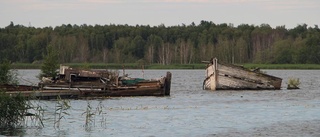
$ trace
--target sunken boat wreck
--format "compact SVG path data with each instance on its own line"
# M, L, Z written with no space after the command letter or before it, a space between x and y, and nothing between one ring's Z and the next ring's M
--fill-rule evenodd
M92 70L74 69L67 66L60 66L59 74L54 78L43 77L37 86L37 90L21 91L7 91L8 94L20 94L28 97L32 97L40 99L48 99L67 98L73 98L96 97L112 97L135 96L170 96L171 80L171 73L167 72L165 77L161 77L156 79L151 79L149 80L141 78L130 78L127 74L123 74L123 76L119 76L119 73L115 71L101 70Z
M218 58L213 58L209 61L203 61L203 63L207 63L206 72L206 77L203 83L203 88L207 90L270 90L281 89L281 87L282 79L277 77L266 74L263 73L258 70L250 70L238 65L222 63L223 62L218 62Z

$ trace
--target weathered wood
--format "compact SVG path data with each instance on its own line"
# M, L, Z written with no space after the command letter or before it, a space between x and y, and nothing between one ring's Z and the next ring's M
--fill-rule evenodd
M275 89L274 86L268 84L260 83L256 83L251 81L247 81L245 80L239 79L232 77L228 77L221 75L219 75L218 80L219 78L219 82L217 86L217 89Z
M218 68L220 75L225 75L230 76L241 79L255 83L259 84L261 83L278 82L280 81L280 79L276 77L269 75L261 73L254 72L244 68L238 67L236 67L232 65L226 66L227 65L218 64ZM274 84L269 83L272 85Z
M164 82L165 86L164 90L165 88L165 93L163 94L168 95L170 95L171 85L171 80L172 76L171 72L167 72L165 80L165 84Z
M282 79L280 78L265 74L249 70L240 66L235 65L231 64L218 63L218 60L214 58L211 61L207 66L206 71L206 79L205 79L203 84L203 88L209 90L230 89L280 89L281 85Z

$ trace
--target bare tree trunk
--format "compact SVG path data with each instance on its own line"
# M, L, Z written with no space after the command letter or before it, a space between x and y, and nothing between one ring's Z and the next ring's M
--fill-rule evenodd
M164 44L161 44L159 51L159 63L165 65L165 48Z
M184 49L184 44L181 40L180 47L180 64L183 64L183 59L184 53L183 55Z
M166 64L170 64L171 62L171 50L170 45L168 42L166 45L166 56L165 54L166 58Z
M177 54L178 56L178 46L175 45L174 50L174 54L173 52L174 56L174 63L177 63L178 59Z
M153 62L154 58L153 60L154 53L154 49L153 45L150 45L148 48L146 57L149 63L153 63Z
M108 49L106 48L104 48L103 51L103 61L104 63L108 63L107 57L108 53Z
M165 45L164 44L160 45L162 46L162 57L163 61L162 59L162 63L164 66L166 61L165 58Z
M116 63L121 63L121 51L120 50L116 48L115 51L115 57Z
M191 64L192 59L194 54L194 52L193 48L191 48L189 58L188 64Z
M183 56L183 64L186 64L187 57L188 51L188 43L185 43L183 47L184 47Z

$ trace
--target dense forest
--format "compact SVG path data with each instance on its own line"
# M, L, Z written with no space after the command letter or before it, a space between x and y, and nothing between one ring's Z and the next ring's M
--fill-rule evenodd
M126 25L88 25L84 24L79 26L70 24L53 27L36 28L31 26L15 25L12 21L6 28L0 28L0 58L10 60L11 62L28 63L41 63L46 54L48 46L52 47L58 54L58 61L61 63L95 62L93 63L139 63L152 64L156 63L165 65L168 64L182 64L199 63L204 60L208 60L214 56L225 62L234 63L263 63L284 64L311 63L316 64L320 63L320 30L317 25L313 26L308 26L305 24L298 25L294 28L290 29L286 29L284 25L273 28L266 24L262 24L258 26L244 24L234 27L233 24L216 24L210 21L201 21L198 26L193 23L186 25L169 26L161 25L157 26L141 25L132 26Z

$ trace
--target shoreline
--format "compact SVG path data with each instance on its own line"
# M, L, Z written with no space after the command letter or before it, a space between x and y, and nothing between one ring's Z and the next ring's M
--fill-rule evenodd
M143 65L143 66L136 63L117 64L113 63L106 64L104 63L66 63L62 65L64 65L71 66L69 67L76 68L80 68L101 69L204 69L206 68L206 64L175 64L165 65L157 64ZM320 69L320 64L240 64L238 65L250 69L258 68L263 69L292 69L305 70L303 69L311 70L315 70ZM41 69L41 64L23 63L15 63L11 64L12 69Z

